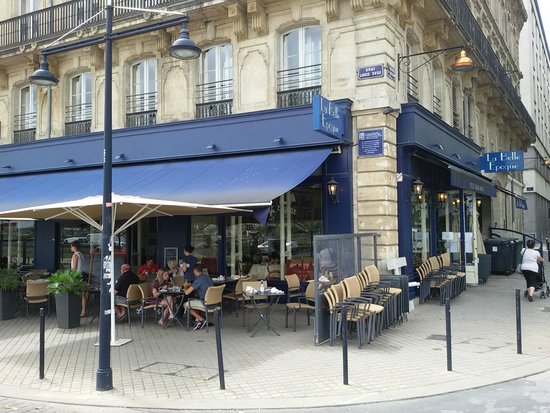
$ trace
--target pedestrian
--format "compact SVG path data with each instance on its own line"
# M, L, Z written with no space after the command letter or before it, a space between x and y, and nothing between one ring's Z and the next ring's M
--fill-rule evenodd
M71 270L81 273L83 275L84 281L89 282L86 275L83 270L84 268L84 257L80 250L80 245L78 241L75 241L70 244L70 249L72 253L71 262ZM89 296L87 292L83 292L81 299L81 310L80 317L86 317L87 315L86 311L87 303Z
M535 289L535 284L537 280L539 272L539 263L542 263L544 260L538 251L534 249L535 244L535 240L528 240L526 244L527 247L522 249L521 256L521 270L525 278L527 286L524 296L531 302L533 301L533 296Z

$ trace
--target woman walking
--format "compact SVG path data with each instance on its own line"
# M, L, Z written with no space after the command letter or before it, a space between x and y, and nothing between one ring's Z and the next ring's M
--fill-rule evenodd
M527 286L527 289L524 294L531 303L533 300L533 296L535 289L535 284L537 280L539 271L539 263L545 261L538 251L534 249L535 244L535 240L528 240L526 244L527 248L522 249L521 270L525 278Z

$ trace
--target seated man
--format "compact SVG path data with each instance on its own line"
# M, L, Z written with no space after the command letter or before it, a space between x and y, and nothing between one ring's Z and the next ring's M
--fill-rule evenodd
M146 262L139 267L138 270L137 275L142 282L144 282L148 281L148 277L153 273L155 273L158 271L159 267L154 261L153 257L147 257Z
M203 329L206 325L206 321L202 315L206 310L203 303L204 301L207 289L214 284L210 276L201 272L201 267L196 264L193 268L195 279L192 284L185 288L184 291L185 295L189 295L195 291L198 298L193 298L184 303L184 307L187 312L190 302L193 309L189 310L191 315L195 318L194 330Z
M121 275L116 284L114 288L115 298L115 310L117 314L119 321L123 321L127 317L126 311L126 307L119 306L122 304L126 304L126 298L128 289L131 284L139 284L140 281L137 275L131 271L131 268L129 264L123 264L121 267Z

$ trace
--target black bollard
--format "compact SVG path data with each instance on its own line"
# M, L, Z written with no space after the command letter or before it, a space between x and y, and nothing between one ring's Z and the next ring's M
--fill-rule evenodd
M40 318L39 349L40 353L39 358L39 379L44 379L44 369L45 347L45 311L43 307L40 310Z
M218 309L215 313L215 325L216 341L218 364L220 387L221 390L225 390L224 368L223 361L222 347L221 338L221 319L220 312Z
M516 289L516 327L517 349L517 354L522 354L522 347L521 326L521 312L520 289Z
M341 325L342 346L343 364L343 384L348 386L348 351L347 328L347 306L342 306Z
M451 335L451 326L450 303L450 299L446 297L445 304L445 308L446 330L446 336L447 358L447 370L452 372L452 358Z

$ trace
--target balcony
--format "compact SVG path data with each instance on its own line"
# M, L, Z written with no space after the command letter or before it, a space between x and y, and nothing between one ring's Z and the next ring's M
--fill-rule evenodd
M277 81L278 88L277 97L277 104L279 108L306 105L311 105L313 96L321 94L321 64L313 65L290 69L279 71Z
M441 99L439 98L435 95L433 95L433 114L439 118L441 119L442 118Z
M205 83L197 85L197 93L196 118L206 118L232 115L233 98L233 80L231 79L221 81Z
M82 103L84 104L71 105L66 107L65 134L67 136L82 135L80 134L90 133L91 129L91 103Z
M156 124L157 112L157 91L153 92L131 95L127 96L126 115L126 127L132 128L133 127L138 127Z
M70 0L61 4L49 7L0 22L0 51L10 49L26 43L40 43L53 40L72 29L104 8L108 0ZM176 5L180 9L197 4L197 0L117 0L116 5L121 6L143 8L161 8ZM115 23L144 13L130 10L115 9L113 18ZM105 16L101 14L82 27L102 26L105 24Z
M409 73L407 73L407 91L408 101L409 103L414 102L418 102L419 98L418 97L419 89L418 84L418 80Z
M37 123L36 112L32 112L15 116L14 131L14 143L18 143L34 141L36 138L36 125Z

